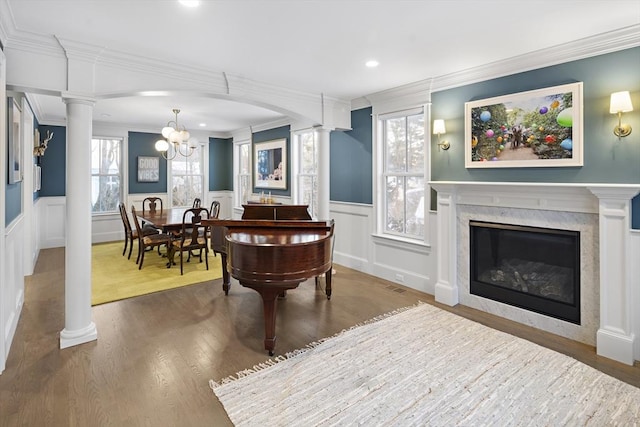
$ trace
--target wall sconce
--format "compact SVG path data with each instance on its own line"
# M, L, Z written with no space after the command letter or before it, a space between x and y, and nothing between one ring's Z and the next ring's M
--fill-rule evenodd
M623 112L628 112L633 111L633 108L630 96L629 91L622 91L620 92L612 93L610 101L610 114L618 114L618 124L613 131L616 136L621 137L626 137L631 133L632 129L630 125L621 123L621 117Z
M438 141L437 145L442 149L447 151L450 147L450 142L445 140L441 142L440 139L441 134L445 134L446 133L445 124L444 120L440 119L435 119L433 122L433 134L437 134L438 136Z

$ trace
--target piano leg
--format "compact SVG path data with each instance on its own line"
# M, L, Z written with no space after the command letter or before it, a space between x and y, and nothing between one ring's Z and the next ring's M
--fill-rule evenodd
M325 290L327 298L329 301L331 299L332 289L332 268L330 268L325 274L326 287Z
M275 335L277 301L279 296L288 289L293 289L297 287L297 283L292 284L274 285L273 284L267 285L249 284L240 282L243 286L256 290L261 296L263 301L263 305L265 329L265 334L264 345L270 356L273 356L276 342L276 333Z
M221 260L223 279L223 290L226 296L227 295L228 295L230 288L230 275L227 269L227 254L221 252Z

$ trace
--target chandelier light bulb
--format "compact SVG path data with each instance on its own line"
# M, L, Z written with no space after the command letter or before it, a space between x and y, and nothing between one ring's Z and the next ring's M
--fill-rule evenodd
M162 132L161 132L163 137L165 138L169 138L170 134L175 130L174 128L170 126L165 126L167 127L163 127Z
M155 148L157 151L164 152L168 151L168 148L169 146L166 140L162 139L159 139L155 144Z
M186 130L182 129L184 130L180 131L180 137L182 141L188 141L190 137L190 133Z
M174 130L174 131L170 133L169 137L168 137L170 142L175 143L180 143L181 141L181 139L180 132Z

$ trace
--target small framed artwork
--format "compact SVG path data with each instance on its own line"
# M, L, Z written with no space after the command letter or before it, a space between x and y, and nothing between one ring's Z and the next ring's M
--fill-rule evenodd
M567 167L583 165L583 133L582 82L574 83L469 102L465 103L465 168L536 167Z
M278 139L254 144L254 162L255 166L254 177L255 188L278 189L287 189L287 171L286 167L287 163L286 139Z
M137 159L138 162L137 179L138 182L159 182L159 157L149 156L138 156Z
M8 96L8 124L9 128L8 133L8 183L13 184L22 181L22 155L21 132L21 111L17 102L14 98Z

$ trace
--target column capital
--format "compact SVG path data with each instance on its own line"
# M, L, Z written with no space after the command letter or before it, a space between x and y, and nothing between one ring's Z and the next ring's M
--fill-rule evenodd
M92 106L96 103L97 99L89 94L74 92L66 91L61 93L62 101L66 104L80 104Z
M314 126L313 129L316 132L325 132L329 133L335 129L324 125L320 125L318 126Z

